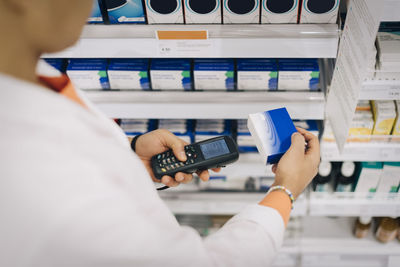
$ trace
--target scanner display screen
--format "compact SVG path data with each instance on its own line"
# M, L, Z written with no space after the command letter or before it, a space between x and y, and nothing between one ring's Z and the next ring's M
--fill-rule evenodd
M212 158L227 154L231 153L230 152L225 140L220 140L212 142L203 144L200 145L201 152L202 150L203 155L206 160Z

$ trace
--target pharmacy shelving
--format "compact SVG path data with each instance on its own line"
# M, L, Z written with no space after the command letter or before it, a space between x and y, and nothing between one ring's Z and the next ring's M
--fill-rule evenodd
M85 26L80 39L77 44L61 52L47 55L43 57L68 58L142 58L167 57L222 57L237 58L241 57L292 58L336 58L340 31L336 24L291 24L272 25L267 25L89 25ZM160 50L171 44L176 48L177 40L159 40L156 36L156 31L207 31L209 39L196 42L190 41L186 45L190 46L190 56L183 50L178 50L165 54ZM179 46L185 46L181 39Z
M386 80L370 79L364 82L360 92L359 99L362 100L400 100L400 80Z
M286 107L293 119L306 119L323 120L324 116L325 100L323 92L312 92L308 91L292 92L233 92L181 91L182 92L173 91L86 91L87 97L101 110L107 115L112 118L161 118L198 119L236 119L247 118L248 114L270 109L282 107Z
M385 0L383 15L382 16L381 21L400 21L400 11L399 13L400 7L400 0Z
M394 193L383 194L381 193L365 193L343 192L327 193L329 192L311 192L309 198L309 215L314 216L369 216L373 217L386 216L400 216L400 194Z
M335 142L321 142L321 156L322 160L331 161L377 161L384 162L382 161L399 162L400 160L400 143L386 143L388 142L381 143L377 142L367 143L360 142L348 143L345 145L343 153L340 153L337 146Z

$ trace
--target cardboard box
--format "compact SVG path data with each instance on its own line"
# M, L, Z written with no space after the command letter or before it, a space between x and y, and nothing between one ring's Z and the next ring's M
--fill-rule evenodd
M88 23L94 24L103 23L103 18L100 7L99 2L98 0L94 0L93 2L93 6L91 14L87 20Z
M191 90L192 85L191 82L191 64L190 60L186 59L153 59L151 62L150 74L151 78L152 88L154 90Z
M108 69L108 75L111 89L128 90L133 89L150 90L150 84L148 71L149 67L148 60L146 59L110 59Z
M159 121L158 128L161 129L166 129L173 133L173 134L177 136L184 141L189 144L194 142L193 122L192 120L178 119L160 119Z
M231 59L194 59L194 86L195 90L234 90L234 61Z
M356 110L356 111L350 126L349 135L348 141L362 142L363 141L370 141L370 136L372 135L374 124L373 116L371 111L363 110Z
M146 11L148 24L183 24L184 22L182 0L155 1L153 0L145 0Z
M289 148L291 144L291 137L293 133L297 131L285 107L268 111L252 114L249 115L248 122L248 127L252 136L253 136L255 142L258 150L263 159L266 164L274 164L278 162L283 155Z
M223 24L260 24L260 0L223 0Z
M361 165L361 171L355 188L355 192L363 193L372 192L376 192L377 187L383 170L383 163L381 162L362 162Z
M320 73L318 61L317 59L280 59L278 63L279 67L278 84L278 90L319 90L319 77Z
M105 4L108 14L109 21L111 24L130 23L145 23L146 21L143 6L141 0L104 0Z
M199 142L205 140L223 135L232 135L232 123L230 120L216 119L200 119L196 121L195 134L195 142Z
M261 24L278 23L297 23L298 17L299 4L299 0L288 1L276 0L262 0L261 15Z
M397 114L393 129L392 134L393 135L400 135L400 100L396 100L395 102L396 106L396 112Z
M303 0L302 3L301 14L300 19L300 23L336 23L339 8L339 4L340 0L330 0L332 1L324 0Z
M266 59L237 59L237 82L239 90L276 90L278 85L278 71L277 64L276 60Z
M186 24L222 24L221 7L221 0L183 0L185 5L185 20Z
M371 100L374 117L375 122L373 132L374 135L389 135L391 134L396 117L396 113L394 101L388 100L383 100L381 101L372 101Z
M89 90L95 90L108 89L110 88L109 81L107 74L107 59L71 59L67 68L67 74L71 80L77 88Z
M393 193L398 192L398 190L400 182L400 162L385 162L383 168L383 172L380 178L380 180L377 188L377 192L384 193Z

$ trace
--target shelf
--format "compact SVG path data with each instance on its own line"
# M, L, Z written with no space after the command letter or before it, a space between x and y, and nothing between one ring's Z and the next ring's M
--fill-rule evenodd
M80 41L74 46L62 52L44 55L44 57L67 58L143 58L166 57L219 57L238 58L242 57L271 58L336 58L339 36L338 26L334 24L304 24L274 25L267 25L89 25L85 26ZM156 35L157 30L178 31L207 30L209 38L203 44L207 45L198 51L191 50L189 55L183 52L165 55L160 54L160 46L166 42L157 40Z
M286 107L293 119L308 119L323 120L325 103L323 92L230 92L201 92L189 91L185 92L145 91L86 91L87 97L101 110L107 115L112 118L157 118L162 119L166 118L191 119L242 119L247 118L248 114L282 107Z
M265 195L265 193L241 193L215 192L190 192L178 191L173 188L167 191L159 193L169 208L174 214L221 215L233 215L238 213L243 210L247 206L257 204ZM307 207L307 201L305 197L301 197L296 202L291 216L302 216L306 215Z
M399 13L400 7L400 1L398 0L385 0L384 10L383 13L381 21L400 21L400 11Z
M400 80L372 80L364 81L359 97L360 100L400 100Z
M385 161L396 162L400 161L400 143L347 143L344 148L344 153L340 154L338 149L336 143L326 142L321 142L321 156L322 160L331 161Z
M309 215L314 216L369 216L374 217L389 216L400 217L400 194L395 193L389 194L385 194L377 193L373 194L367 193L347 193L337 192L333 193L317 192L311 192L309 200Z

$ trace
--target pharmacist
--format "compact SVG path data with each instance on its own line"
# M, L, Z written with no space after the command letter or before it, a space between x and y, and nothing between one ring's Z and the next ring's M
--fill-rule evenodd
M172 147L177 157L183 160L183 142L169 132L161 130L137 138L135 155L123 133L114 123L99 112L74 89L67 77L49 70L47 77L37 75L35 70L40 54L62 50L76 42L92 6L92 0L0 0L0 121L1 125L0 142L0 266L58 266L114 266L269 266L282 243L284 229L289 217L292 203L288 191L297 197L316 173L319 160L319 142L312 134L302 130L292 136L292 146L274 169L276 176L275 184L285 187L269 193L260 202L248 207L234 217L216 233L203 240L193 229L179 226L177 221L157 194L149 172L148 161L151 156ZM180 173L173 177L164 177L163 182L171 187L190 180L191 176ZM208 180L208 173L204 171L201 176L203 180ZM309 144L305 150L305 141Z

